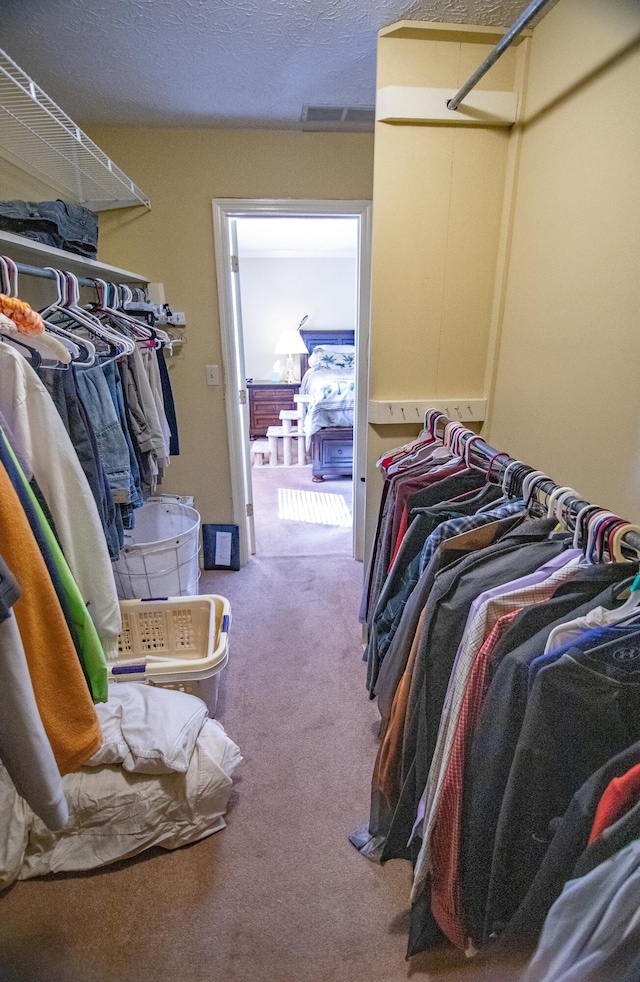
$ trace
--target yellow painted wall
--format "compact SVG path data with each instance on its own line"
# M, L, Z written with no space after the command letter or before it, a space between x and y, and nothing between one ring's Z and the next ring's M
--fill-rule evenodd
M482 397L490 325L510 131L501 127L465 127L446 125L405 125L376 123L372 260L373 274L372 299L370 400ZM379 36L377 89L389 85L458 88L482 61L494 43L462 43L458 40L430 40L426 30L423 38ZM367 493L367 546L371 541L382 483L373 464L382 451L416 430L369 425ZM479 84L484 89L513 91L519 50L510 49Z
M222 364L211 206L212 198L371 199L372 191L373 140L371 134L336 134L266 131L194 129L144 129L103 127L90 129L90 137L151 197L152 211L143 214L139 209L101 214L100 225L99 260L139 272L165 284L166 297L174 310L185 311L187 344L171 359L170 370L179 416L181 456L172 460L165 487L168 491L193 494L204 521L227 522L232 520L230 475L223 386L210 388L205 381L205 364Z
M574 486L586 499L603 504L631 520L640 521L640 185L640 6L636 0L561 0L534 30L520 160L515 189L515 206L496 377L488 435L492 444L549 473L557 482Z

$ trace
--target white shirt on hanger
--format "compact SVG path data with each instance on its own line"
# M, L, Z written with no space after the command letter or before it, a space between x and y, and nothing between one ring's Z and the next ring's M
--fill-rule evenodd
M18 440L25 457L51 512L64 554L92 618L107 658L116 657L121 618L114 576L103 529L92 493L73 446L53 401L37 374L18 352L6 345L0 345L0 409Z

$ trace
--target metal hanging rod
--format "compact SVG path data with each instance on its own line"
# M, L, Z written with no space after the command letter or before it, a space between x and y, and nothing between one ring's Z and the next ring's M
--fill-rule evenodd
M497 477L505 472L508 467L519 463L530 471L534 469L517 461L506 453L497 450L476 435L472 431L468 430L473 438L472 452L479 454L488 462L492 473ZM623 541L632 549L640 554L640 533L630 530L624 534ZM566 509L576 514L590 503L580 498L574 498L566 502ZM552 490L559 487L550 477L545 480L541 478L540 483L549 485L548 489L542 488L543 493L548 498ZM440 418L436 425L441 425L447 417L440 413Z
M19 273L40 278L53 280L56 278L54 273L50 270L44 268L22 263L17 263L16 265ZM84 277L76 277L80 286L95 287L95 280Z
M553 0L533 0L516 21L512 27L495 46L486 58L452 99L447 102L447 108L451 110L457 110L464 99L495 63L518 35L524 30L540 11Z
M51 270L41 267L23 263L16 263L17 269L20 274L31 276L44 279L55 280L55 275ZM76 276L77 281L81 286L95 288L96 284L95 279L81 276ZM105 273L102 278L107 279L107 273Z

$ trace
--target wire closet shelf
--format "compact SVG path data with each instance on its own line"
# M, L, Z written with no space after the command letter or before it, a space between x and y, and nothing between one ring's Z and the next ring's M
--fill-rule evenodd
M150 207L150 201L142 191L4 51L0 48L0 156L70 199L83 204L95 211L134 206Z

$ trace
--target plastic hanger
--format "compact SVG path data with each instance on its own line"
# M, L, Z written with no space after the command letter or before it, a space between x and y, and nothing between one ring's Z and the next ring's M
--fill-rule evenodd
M627 533L632 532L640 534L640 527L631 523L625 522L623 526L613 531L609 538L609 551L612 561L617 562L622 562L627 561L622 551L622 547L624 538ZM634 589L640 590L640 586Z
M602 518L597 524L594 548L592 558L594 562L601 563L605 561L605 553L610 554L610 537L614 531L625 525L625 521L618 516L613 515Z
M502 489L504 495L509 496L510 476L515 467L519 466L520 462L512 458L506 465L502 477Z
M578 493L572 488L568 486L557 486L552 489L547 499L547 516L550 518L555 517L558 523L568 529L568 522L564 513L564 509L566 504L570 499L579 500Z
M522 479L521 488L521 493L528 510L533 500L533 491L536 484L551 480L544 472L537 470L529 470ZM518 466L525 466L521 464Z
M36 352L39 356L39 362L35 357L31 361L33 367L43 367L63 370L68 368L72 358L71 354L68 350L58 339L54 339L46 329L41 332L34 332L24 335L10 317L0 314L0 329L6 341L18 347L23 354L25 348L31 352ZM2 256L0 260L0 287L7 296L18 298L18 268L16 263L8 257Z
M580 510L577 515L574 533L573 548L582 548L584 543L586 542L587 526L586 524L588 517L592 512L601 510L598 505L586 504Z
M79 285L76 278L52 267L47 267L54 273L57 283L57 299L41 313L47 317L57 316L63 318L63 325L71 328L71 334L81 342L85 341L88 333L92 342L97 340L99 346L93 345L94 357L98 357L103 364L116 359L128 350L128 345L124 343L124 339L106 330L98 319L80 307L76 301L79 297Z
M407 464L414 460L416 455L423 450L430 447L441 447L442 443L436 434L435 429L439 420L443 419L448 421L447 417L437 409L428 409L425 418L424 428L416 439L402 446L387 452L378 459L375 465L386 470L395 465Z
M170 338L167 333L155 327L151 327L139 319L132 316L122 309L123 304L120 296L121 286L107 282L99 278L94 279L98 295L98 304L95 310L100 318L106 318L118 329L124 332L126 337L127 331L139 340L146 341L148 346L157 347L170 342Z
M473 446L484 441L482 439L479 435L473 433L473 431L469 430L467 431L470 435L467 439L464 445L464 460L467 467L471 467L471 451Z
M454 455L459 456L459 450L457 442L457 436L461 430L467 429L459 421L450 421L445 425L443 442L445 447L451 450Z
M119 332L106 327L102 321L89 311L80 306L80 291L78 279L74 274L65 271L63 274L67 283L68 299L66 306L72 310L81 317L88 318L97 330L99 336L102 335L106 340L120 349L120 354L129 354L133 352L134 344L130 339L124 336Z
M583 550L587 562L594 564L597 562L596 555L596 539L599 527L603 520L613 518L619 520L613 513L601 508L598 508L589 514L588 519L586 542Z
M13 335L7 336L0 331L0 343L11 347L16 346L20 352L34 369L39 368L42 363L42 358L39 352L22 340Z

